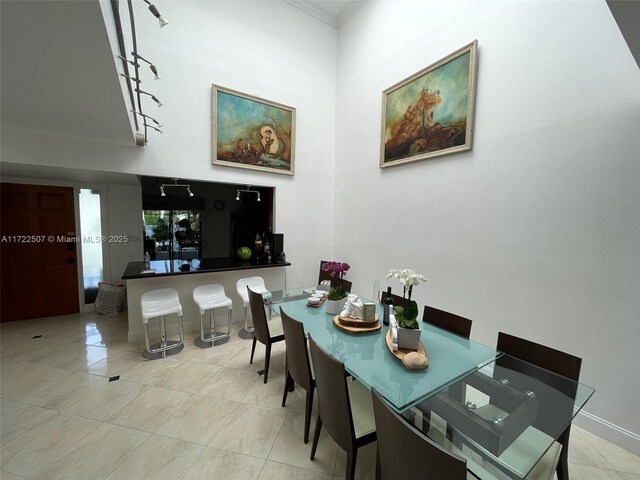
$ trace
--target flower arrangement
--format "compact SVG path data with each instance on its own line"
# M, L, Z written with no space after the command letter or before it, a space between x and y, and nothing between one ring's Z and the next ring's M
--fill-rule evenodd
M412 291L413 287L423 282L428 282L427 278L420 274L415 273L412 269L390 269L385 278L396 278L403 287L403 306L394 306L394 312L397 320L400 327L415 329L420 328L417 321L418 311L418 307L416 302L411 299Z
M351 266L347 263L331 261L329 262L325 262L322 266L322 270L329 272L332 278L331 283L327 299L334 301L341 300L347 297L348 293L340 280L342 279Z

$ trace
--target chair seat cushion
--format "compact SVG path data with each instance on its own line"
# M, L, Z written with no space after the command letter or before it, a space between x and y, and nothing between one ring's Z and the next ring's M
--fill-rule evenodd
M274 316L266 323L268 324L270 337L272 338L284 335L281 317L279 316Z
M217 308L225 307L232 308L232 300L224 295L217 295L215 296L210 296L197 298L196 302L199 308L201 315L205 311L210 309Z
M376 430L371 393L372 392L356 380L348 382L348 386L350 401L356 439Z

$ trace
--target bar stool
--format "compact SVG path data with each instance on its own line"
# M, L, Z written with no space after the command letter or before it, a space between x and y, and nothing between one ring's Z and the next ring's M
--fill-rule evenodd
M142 352L142 356L150 360L155 359L162 358L179 353L184 347L184 336L182 320L182 310L177 291L172 288L162 288L148 291L141 296L141 302L142 318L145 330L145 339L146 349ZM176 314L178 318L179 336L180 340L166 340L166 322L165 315ZM160 343L150 345L148 322L152 318L160 318Z
M204 284L196 287L193 291L193 299L199 308L201 324L201 332L200 336L195 338L194 345L203 348L211 347L215 344L222 344L230 338L232 315L232 300L225 295L224 287L219 284ZM228 325L227 332L215 332L215 309L225 307L228 309ZM209 309L209 315L210 333L205 335L204 330L204 314Z
M270 299L273 295L266 289L264 280L260 277L249 277L238 280L236 286L238 295L240 296L243 302L245 328L240 331L239 334L240 338L247 339L252 339L253 337L254 327L248 325L247 309L249 304L249 298L247 288L248 287L253 291L262 295L263 300Z

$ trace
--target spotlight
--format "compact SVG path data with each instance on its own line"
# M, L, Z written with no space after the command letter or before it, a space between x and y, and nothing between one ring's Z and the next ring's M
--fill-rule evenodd
M133 66L138 67L140 67L141 66L137 63L133 61L129 60L126 58L120 55L118 55L118 58L127 62Z
M162 134L163 133L160 129L146 123L142 124L146 127L151 128Z
M256 190L251 190L251 185L247 185L247 189L237 189L237 193L236 200L240 200L240 194L243 193L253 193L257 194L257 201L259 202L261 201L260 192Z
M135 52L131 52L133 56L137 59L141 60L149 64L151 70L154 74L155 76L155 80L158 80L163 78L159 76L157 68L154 64Z
M142 113L136 111L132 109L133 110L130 110L132 113L137 114L147 119L147 118L154 122L158 127L162 128L163 126L163 124L162 124L152 117Z
M160 26L161 28L168 24L169 22L163 17L162 16L155 5L150 2L149 0L143 0L145 3L149 5L148 9L159 21Z
M121 73L120 75L132 81L137 83L141 83L141 81L139 79L131 77L127 75Z
M164 105L158 98L151 94L147 92L137 88L135 90L139 93L147 95L151 97L158 105L158 107L162 107Z
M188 192L189 197L193 197L194 195L191 190L190 188L190 184L177 183L181 180L178 178L172 178L171 180L175 183L166 184L162 184L160 187L161 192L161 196L166 196L165 194L165 190L163 190L167 187L177 187L186 188L187 194ZM155 127L150 127L153 128Z

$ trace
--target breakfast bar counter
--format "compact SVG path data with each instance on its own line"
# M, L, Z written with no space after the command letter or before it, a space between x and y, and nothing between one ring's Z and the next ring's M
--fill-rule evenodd
M286 268L292 264L288 262L276 262L268 264L254 264L230 258L207 258L200 260L158 260L149 262L153 273L144 273L144 261L129 262L121 278L126 281L129 329L128 334L128 342L144 340L144 334L140 302L140 298L144 292L159 288L173 288L177 290L183 311L184 332L200 331L200 320L198 307L194 302L192 292L195 287L206 284L220 284L224 286L226 296L233 300L233 322L243 321L243 303L236 290L236 282L242 278L259 276L263 278L267 289L272 290L281 290L286 287ZM176 333L169 330L169 334Z

